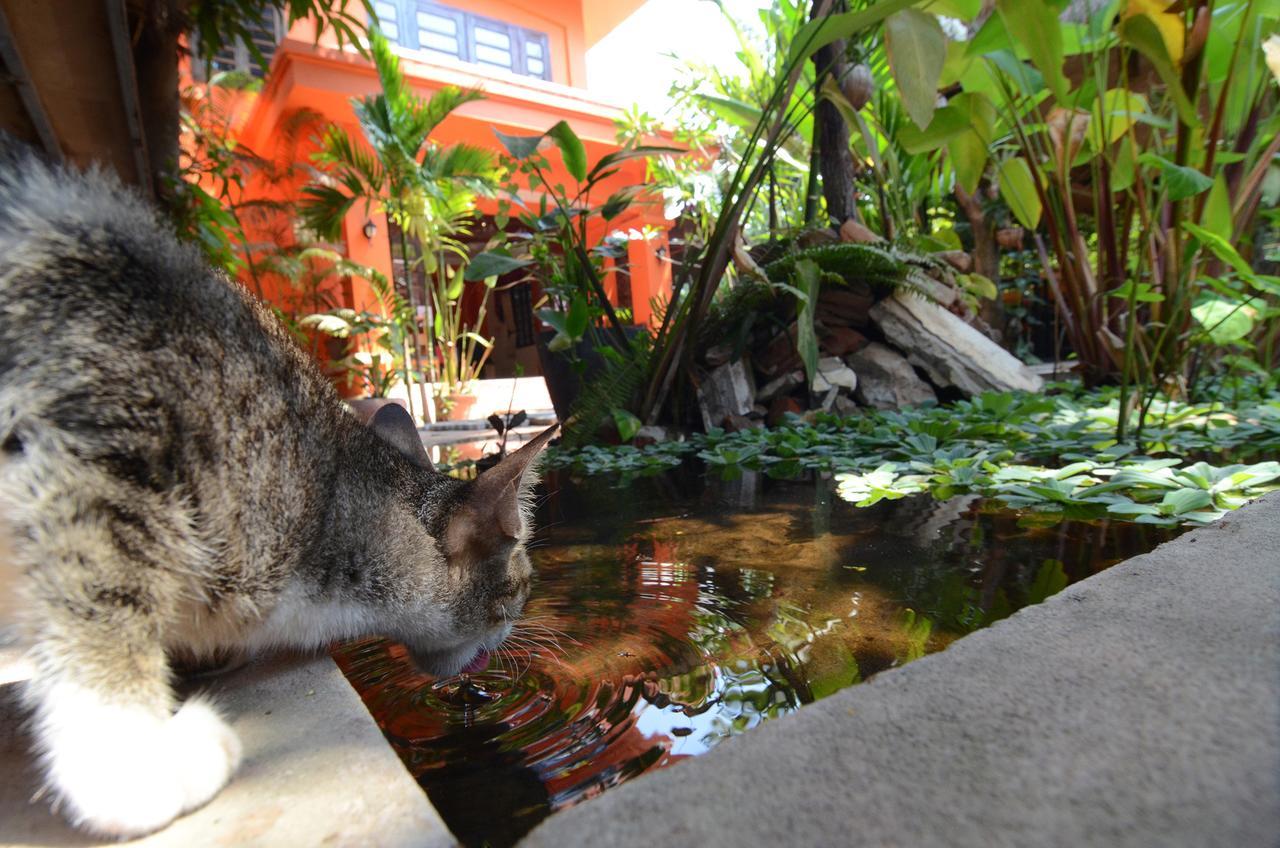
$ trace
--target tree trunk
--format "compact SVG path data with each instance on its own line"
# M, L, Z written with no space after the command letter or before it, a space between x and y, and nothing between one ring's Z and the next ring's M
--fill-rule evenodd
M168 183L177 168L179 153L179 38L185 28L190 0L130 0L128 20L132 38L132 57L135 69L143 133L145 138L152 187L157 199L164 203L169 201Z
M992 223L986 218L979 199L968 193L957 183L953 193L970 226L974 245L973 249L974 271L998 284L1000 279L1000 257ZM994 300L981 300L979 316L1004 339L1005 332L1003 311L998 298Z
M814 112L815 134L819 151L818 158L821 172L823 193L832 223L837 227L847 220L857 218L854 178L855 170L850 145L850 129L836 107L828 101L818 97L824 77L828 75L838 81L846 69L845 54L846 45L844 40L838 40L816 51L813 57L816 75L815 98L819 98ZM831 13L838 13L845 10L844 2L834 4Z

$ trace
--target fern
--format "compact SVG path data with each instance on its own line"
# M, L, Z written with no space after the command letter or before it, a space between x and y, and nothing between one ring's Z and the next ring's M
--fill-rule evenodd
M837 275L848 283L863 282L876 286L893 288L900 284L906 275L907 267L905 262L890 251L869 245L840 243L823 245L796 251L765 265L763 269L771 282L788 283L793 279L797 263L804 260L812 260L824 272Z
M637 403L637 397L648 374L652 340L648 333L640 333L629 340L629 351L623 355L607 345L600 349L605 362L601 371L583 382L582 388L568 421L564 422L562 441L565 448L575 449L593 441L602 423L611 417L615 409L633 410Z

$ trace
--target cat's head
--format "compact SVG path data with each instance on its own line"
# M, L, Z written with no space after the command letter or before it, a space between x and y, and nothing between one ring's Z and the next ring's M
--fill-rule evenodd
M558 428L554 425L471 481L463 483L435 473L411 419L399 406L385 406L370 420L370 427L430 480L418 510L419 518L431 531L439 558L421 598L424 608L395 633L409 649L416 664L426 672L440 676L482 669L521 615L531 587L532 567L524 546L531 532L530 512L532 492L537 482L537 459Z

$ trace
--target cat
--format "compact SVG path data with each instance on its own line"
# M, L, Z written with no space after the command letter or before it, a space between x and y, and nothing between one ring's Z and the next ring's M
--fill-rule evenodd
M268 309L177 239L145 202L108 174L54 167L12 147L0 154L0 521L6 538L8 582L16 585L20 629L34 670L24 692L51 796L72 823L97 834L128 838L156 830L214 797L236 769L241 749L233 732L209 701L195 696L178 705L171 689L173 663L239 651L322 647L335 640L376 634L401 640L425 672L442 676L481 668L508 635L530 592L531 566L524 547L538 456L554 433L554 426L469 483L435 472L407 412L391 404L366 424L358 420Z

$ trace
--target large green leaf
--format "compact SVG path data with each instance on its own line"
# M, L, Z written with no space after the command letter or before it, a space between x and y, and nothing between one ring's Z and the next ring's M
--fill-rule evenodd
M1034 177L1026 160L1021 157L1003 160L997 167L1001 196L1020 223L1032 231L1039 225L1042 209L1042 204L1035 185Z
M823 47L837 40L850 38L870 28L894 13L920 3L922 0L881 0L868 8L829 16L809 22L802 26L791 40L786 60L781 68L792 69Z
M805 367L808 384L812 385L817 373L817 364L819 353L814 322L821 279L821 272L818 264L809 258L796 262L794 280L796 286L804 295L800 305L798 325L797 350Z
M971 122L969 115L949 104L949 105L935 111L932 119L928 126L922 130L913 123L902 122L898 132L898 141L908 153L917 154L931 151L940 147L956 135L970 128Z
M625 161L637 158L646 158L651 156L684 154L688 152L685 148L651 145L642 145L612 152L602 157L591 170L588 175L589 180L594 180L603 172Z
M1203 327L1213 343L1219 345L1226 345L1246 338L1255 328L1255 317L1254 300L1232 301L1220 298L1213 298L1200 302L1192 307L1191 312L1196 321Z
M1105 92L1102 97L1095 100L1087 133L1092 149L1097 152L1124 136L1132 125L1147 113L1147 102L1144 96L1126 89L1112 89Z
M465 277L467 281L483 280L489 277L500 276L532 264L533 260L513 257L504 252L492 251L479 254L472 258L466 269Z
M640 419L632 413L624 409L614 408L611 413L619 434L621 441L625 443L630 442L635 436L642 425Z
M973 130L969 130L952 137L947 144L948 158L955 172L957 182L970 194L975 194L987 164L989 156L989 145Z
M930 124L937 101L937 88L946 56L946 38L935 16L913 9L907 9L890 16L885 23L885 50L906 111L918 127L926 127Z
M1047 85L1059 102L1065 102L1069 91L1069 84L1063 72L1063 48L1062 35L1057 9L1044 0L997 0L996 5L999 15L1007 30L1017 44L1026 50L1032 62L1044 76Z
M587 171L587 158L585 148L582 142L567 122L561 119L547 133L560 149L566 169L574 179L580 182L586 179Z
M1231 239L1234 233L1233 224L1233 218L1229 195L1224 175L1219 173L1215 179L1208 196L1202 215L1201 222L1205 229L1225 240Z
M1166 194L1169 200L1177 201L1194 196L1210 189L1214 181L1195 168L1179 165L1153 152L1144 152L1139 157L1139 162L1159 169Z
M519 136L507 135L494 128L493 132L512 158L519 160L529 159L536 151L546 134L541 134L534 136Z

